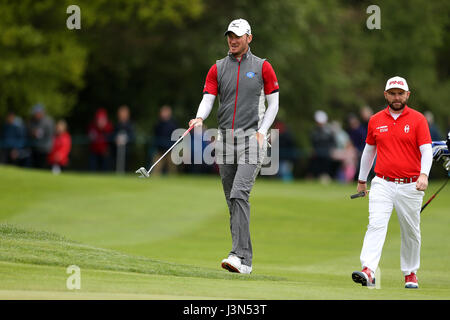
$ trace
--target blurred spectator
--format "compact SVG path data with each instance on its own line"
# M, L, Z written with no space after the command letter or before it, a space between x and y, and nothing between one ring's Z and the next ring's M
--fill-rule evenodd
M62 168L66 168L69 162L69 156L71 149L72 144L70 135L67 130L67 124L65 120L60 120L56 123L55 130L55 134L53 140L53 145L48 157L48 163L51 165L53 174L58 174L61 172Z
M129 151L130 145L135 142L135 131L134 126L130 118L130 111L128 106L123 105L118 108L117 115L117 122L114 128L113 138L114 140L114 147L115 163L116 171L122 173L126 171L129 160Z
M25 149L26 141L26 129L24 124L21 118L15 115L14 111L9 110L7 114L5 122L3 125L1 133L1 148L2 146L1 161L3 163L24 166L26 161L29 156L29 151Z
M288 128L285 123L280 120L276 120L273 125L273 129L279 130L279 167L278 176L284 181L292 181L294 177L293 176L294 163L298 158L298 153L296 145L292 134Z
M373 110L368 106L364 106L360 109L360 114L361 122L362 126L365 128L366 134L368 129L368 124L370 119L373 114Z
M333 132L328 124L328 116L324 111L320 110L315 112L314 118L316 125L311 133L310 138L313 149L313 155L310 160L309 171L314 177L319 177L322 183L328 183L333 175L332 168L332 164L331 151L335 148L336 144Z
M99 108L96 112L94 119L89 125L88 134L90 145L89 167L91 171L105 171L110 170L110 156L109 143L111 140L111 136L113 129L112 125L108 118L107 111L103 108Z
M364 150L366 137L367 135L367 131L363 125L361 123L359 119L355 114L351 113L352 114L349 114L347 119L348 123L348 127L347 131L354 146L358 151L360 154Z
M332 157L335 162L337 167L335 171L337 180L345 183L353 181L356 171L357 161L360 160L356 158L357 152L352 143L349 136L345 130L343 130L341 123L338 121L333 121L331 125L335 138L336 144L336 148L332 152Z
M33 167L38 168L43 168L47 167L47 158L50 151L52 147L54 130L54 124L53 119L46 115L44 106L41 104L35 104L32 109L32 117L29 124L29 129L31 152L31 163Z
M424 114L427 120L431 137L432 141L439 141L444 140L444 139L439 128L435 123L434 120L434 116L432 112L430 111L425 111Z
M171 106L165 105L160 108L159 120L154 129L154 144L156 149L156 153L153 157L153 164L175 143L171 139L172 132L177 129L177 125L172 116L172 111ZM170 156L166 156L157 164L153 170L153 174L170 173L176 173L177 170L175 165L172 161Z
M347 131L350 137L350 139L357 152L356 157L358 158L356 172L353 180L357 180L357 176L359 172L359 159L360 159L366 143L365 142L367 134L367 130L361 123L358 117L354 113L350 113L347 118L348 126Z

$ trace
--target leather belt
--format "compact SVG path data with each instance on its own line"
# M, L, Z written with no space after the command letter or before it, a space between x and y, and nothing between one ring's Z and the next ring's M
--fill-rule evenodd
M401 184L417 182L418 176L409 177L407 178L394 178L381 175L377 173L376 176L377 176L387 181L396 183Z

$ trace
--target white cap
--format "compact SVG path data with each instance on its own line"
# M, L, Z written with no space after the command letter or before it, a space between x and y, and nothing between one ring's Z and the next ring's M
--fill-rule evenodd
M328 118L327 114L323 111L321 110L319 110L315 112L314 117L315 121L320 124L324 124L327 123L328 119Z
M239 37L245 34L251 35L251 28L249 24L246 20L242 19L236 19L231 22L228 27L227 31L225 32L225 36L230 31L234 33Z
M396 76L389 79L386 84L385 91L389 91L388 90L393 88L397 88L401 89L405 91L409 91L408 85L405 79L401 77L397 76Z

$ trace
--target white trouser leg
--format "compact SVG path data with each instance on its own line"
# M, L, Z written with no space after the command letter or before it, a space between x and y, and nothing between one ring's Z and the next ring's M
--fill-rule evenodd
M420 223L420 211L424 194L425 192L416 190L414 182L409 184L399 185L398 188L397 196L394 202L394 206L397 213L401 231L401 239L400 262L401 270L405 276L410 274L412 272L416 273L420 266L420 248L421 244Z
M369 195L369 224L366 232L360 257L362 268L367 267L375 272L378 266L387 232L388 224L393 208L395 193L395 184L386 181L380 178L376 177L371 181L371 189Z

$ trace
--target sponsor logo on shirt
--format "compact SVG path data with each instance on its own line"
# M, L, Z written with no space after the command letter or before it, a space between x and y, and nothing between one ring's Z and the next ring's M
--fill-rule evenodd
M375 129L379 130L380 133L384 132L388 132L388 126L387 125L381 126L380 126Z
M407 133L411 130L410 129L409 125L405 125L404 130L405 133Z
M251 79L252 78L255 76L255 73L250 71L246 73L246 76Z

